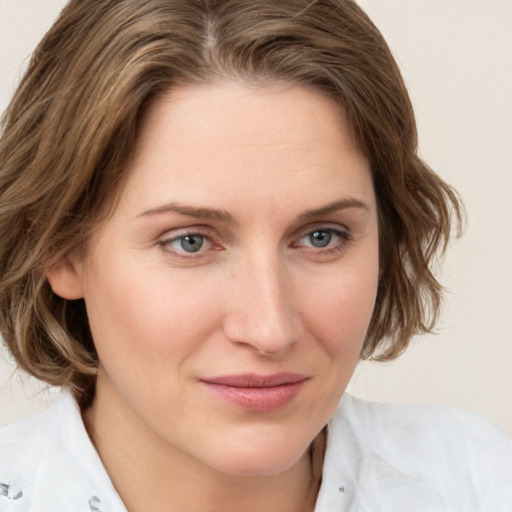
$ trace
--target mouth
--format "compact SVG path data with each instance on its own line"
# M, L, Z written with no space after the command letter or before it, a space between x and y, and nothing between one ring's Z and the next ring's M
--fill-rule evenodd
M242 374L200 379L200 383L217 396L240 409L251 412L274 412L284 407L295 399L309 379L307 375L285 372L272 375Z

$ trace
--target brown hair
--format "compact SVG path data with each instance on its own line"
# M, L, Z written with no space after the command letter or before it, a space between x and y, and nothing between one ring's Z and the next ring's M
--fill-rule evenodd
M50 384L69 386L83 405L93 393L97 360L83 301L65 301L51 292L44 270L83 241L113 204L113 194L119 187L125 165L134 147L140 118L149 101L173 86L209 81L219 77L254 83L283 81L315 88L344 108L361 149L370 160L378 200L382 281L361 357L387 360L401 354L414 334L431 331L438 314L442 289L430 269L436 257L444 252L450 233L453 213L461 224L462 208L454 192L417 157L417 135L412 107L397 65L379 31L353 0L97 0L90 2L71 0L35 51L27 71L4 116L0 152L0 329L8 346L21 368Z

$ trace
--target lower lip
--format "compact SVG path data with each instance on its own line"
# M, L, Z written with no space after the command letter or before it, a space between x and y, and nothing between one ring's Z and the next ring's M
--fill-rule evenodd
M269 387L238 387L218 384L201 381L210 391L243 410L253 412L271 412L276 411L284 407L294 400L301 390L306 381L298 382Z

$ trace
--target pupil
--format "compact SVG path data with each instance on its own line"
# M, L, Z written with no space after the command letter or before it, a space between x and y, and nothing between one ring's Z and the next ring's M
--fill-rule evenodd
M311 237L311 241L313 246L316 247L324 247L328 246L331 241L332 237L332 235L327 231L316 231L310 235Z
M196 252L200 250L203 244L203 240L201 236L197 235L188 235L183 237L181 241L181 245L183 250L187 252Z

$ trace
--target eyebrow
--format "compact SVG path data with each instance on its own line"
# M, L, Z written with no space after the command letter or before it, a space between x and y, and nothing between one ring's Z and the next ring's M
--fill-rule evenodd
M218 221L233 224L236 222L232 215L225 210L214 209L210 208L190 206L172 202L161 206L144 211L137 217L143 217L163 213L173 212L203 220ZM365 203L358 199L354 198L346 198L328 204L319 208L308 210L299 215L299 220L306 220L336 212L344 209L353 208L357 208L369 211L369 207Z
M342 210L350 208L359 208L368 211L371 209L364 202L358 199L354 198L347 198L337 201L333 202L325 206L321 207L317 209L308 210L302 213L299 217L300 220L307 220L312 218L321 216L336 212Z
M161 213L173 212L203 220L218 221L234 224L235 220L227 211L209 208L189 206L173 202L154 208L144 211L139 217L149 216Z

